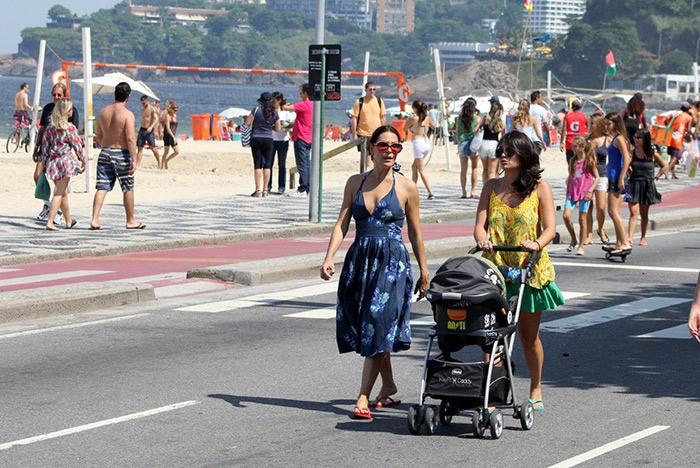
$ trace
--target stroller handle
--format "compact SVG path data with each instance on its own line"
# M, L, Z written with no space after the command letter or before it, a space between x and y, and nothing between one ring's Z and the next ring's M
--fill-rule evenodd
M534 264L537 260L539 256L539 251L529 250L524 248L520 246L492 246L493 251L496 252L500 251L507 252L530 252L530 257L525 267L525 270L528 270L528 278L534 271ZM471 249L468 253L473 254L483 250L477 245Z

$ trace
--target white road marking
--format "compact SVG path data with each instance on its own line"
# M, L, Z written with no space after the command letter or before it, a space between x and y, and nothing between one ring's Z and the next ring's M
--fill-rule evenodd
M642 335L636 336L636 338L653 338L676 339L692 339L687 323L685 323L680 325L665 329L654 332L647 333Z
M563 291L561 292L565 300L570 300L590 295L590 293L573 292L569 292Z
M95 270L78 270L74 271L69 271L65 272L22 277L0 280L0 287L5 286L19 285L44 282L72 278L99 275L113 273L113 271Z
M223 284L222 284L205 281L194 281L184 283L160 287L155 288L154 291L157 299L161 299L198 293L225 289L229 287Z
M127 320L134 318L138 318L150 315L149 313L142 313L140 314L136 314L107 319L98 320L67 325L43 328L30 330L2 335L0 335L0 340L23 336L39 334L53 331L77 328L85 327L105 323Z
M425 315L427 316L423 316L411 320L410 323L413 326L430 326L435 325L435 322L432 315Z
M328 308L322 308L310 310L302 312L285 315L283 317L305 318L316 319L330 319L336 317L336 307L330 307Z
M562 333L570 332L577 329L600 324L619 319L641 314L666 307L690 301L692 299L683 299L664 297L653 297L644 299L620 304L614 306L543 323L539 330Z
M130 278L126 278L107 281L110 282L118 282L141 283L145 283L163 280L170 279L186 279L186 272L171 272L161 274L137 277Z
M566 460L551 466L548 468L567 468L572 467L619 448L667 429L671 426L657 425L614 441L592 450Z
M28 438L18 440L0 445L0 450L6 450L15 446L26 445L86 431L106 426L142 418L198 404L202 402L192 400L161 407L141 412L87 424L45 434Z
M628 265L609 262L591 264L593 263L573 262L561 262L557 261L551 263L555 266L583 267L590 268L617 269L652 271L670 272L691 273L697 274L700 270L691 268L667 267L644 266L638 265Z
M5 273L13 272L17 271L21 271L21 269L0 269L0 274Z
M174 310L181 311L211 313L218 313L243 308L264 305L269 305L300 298L325 294L337 291L338 284L336 280L335 282L326 282L304 287L287 290L249 296L238 299L218 301L179 308Z

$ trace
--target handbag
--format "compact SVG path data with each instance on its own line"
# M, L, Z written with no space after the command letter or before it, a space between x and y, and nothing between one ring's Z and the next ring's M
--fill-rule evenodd
M482 145L483 141L483 135L484 133L483 126L479 128L479 129L474 136L470 144L470 152L475 153L479 151Z
M676 115L669 119L668 117L657 116L656 123L649 126L652 142L664 146L670 146L674 138L674 130L672 126L676 118Z
M36 185L34 194L35 198L42 200L49 200L51 197L51 191L49 183L47 179L44 170L40 174Z
M241 141L243 147L249 147L252 133L252 120L250 126L243 124L241 127ZM257 112L258 108L256 107L252 113L253 115Z

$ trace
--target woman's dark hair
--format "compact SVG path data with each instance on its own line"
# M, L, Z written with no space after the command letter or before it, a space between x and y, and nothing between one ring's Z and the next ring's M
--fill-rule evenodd
M521 132L517 131L513 131L505 134L498 144L496 151L496 155L499 159L507 149L511 149L518 157L520 161L520 171L519 178L514 181L512 186L515 192L522 197L528 197L535 190L540 179L543 171L540 167L540 161L538 147L534 145L528 136Z
M461 112L459 117L467 132L471 131L475 114L476 114L476 107L477 103L475 99L470 97L465 100L462 106Z
M629 143L627 139L627 130L622 117L617 111L612 111L605 115L606 120L612 122L616 133L617 133L617 137L622 139L627 144L629 149Z
M644 159L648 160L652 160L654 152L651 141L651 136L649 130L645 128L640 128L635 132L635 137L642 137L642 150L644 154Z
M640 94L637 93L631 97L627 103L626 110L626 115L641 117L645 111L645 104Z
M286 101L282 92L281 92L276 91L272 93L272 96L275 101L279 100L280 102L280 106L282 106L286 104Z
M272 114L276 112L274 105L275 105L275 101L272 94L268 92L262 92L260 97L257 101L263 113L266 118L271 116Z
M424 120L425 120L428 114L428 111L427 106L424 102L419 100L414 100L411 107L417 111L418 121L419 124L422 124Z
M368 143L375 144L378 140L380 135L384 133L390 132L395 134L400 142L402 142L402 139L397 129L390 125L384 125L377 128L373 133Z

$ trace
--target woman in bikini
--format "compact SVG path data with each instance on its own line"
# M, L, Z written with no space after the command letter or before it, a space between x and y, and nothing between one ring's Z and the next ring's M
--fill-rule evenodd
M417 183L419 175L428 192L428 201L434 198L430 182L425 171L424 158L430 154L431 146L428 136L427 138L428 129L435 129L435 124L428 114L428 109L426 104L419 100L413 102L412 107L414 114L407 120L407 127L410 132L413 149L414 160L412 166L412 179L414 183Z

